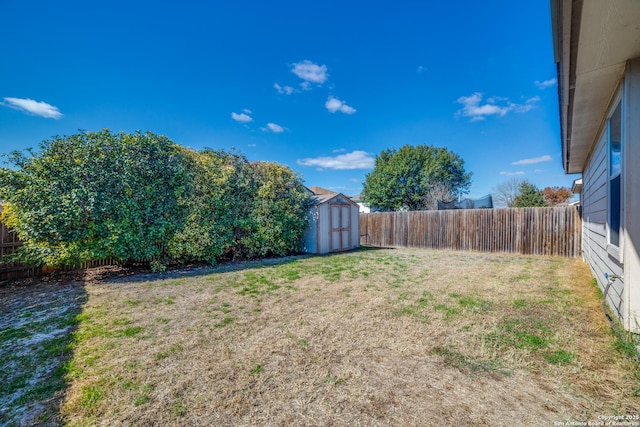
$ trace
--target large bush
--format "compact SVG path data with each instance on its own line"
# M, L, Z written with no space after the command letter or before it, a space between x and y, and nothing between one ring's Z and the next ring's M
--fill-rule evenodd
M256 181L250 163L240 154L208 149L200 152L189 152L189 166L192 178L192 191L185 197L190 207L187 220L182 228L169 243L170 253L173 259L180 261L205 261L213 263L222 258L239 258L240 242L246 231L251 229L251 204L256 193Z
M185 167L185 151L165 137L149 133L115 134L105 130L97 133L84 132L68 137L56 137L42 143L40 153L28 157L17 153L12 154L12 160L17 169L0 169L0 197L7 201L2 219L17 232L24 245L19 254L27 261L37 264L72 265L95 259L114 258L118 260L141 259L158 259L163 256L165 244L175 231L181 228L187 213L187 205L180 202L182 194L187 193L190 182L188 171Z
M249 217L248 226L241 241L243 249L248 257L254 258L272 255L281 256L302 250L304 233L308 224L308 210L310 206L310 196L302 184L302 180L288 168L276 163L266 162L254 162L252 167L256 181L256 192L250 204L251 210Z
M20 261L40 265L75 265L87 261L108 258L124 261L148 261L158 265L173 261L185 262L200 261L215 262L220 259L282 255L298 251L305 228L309 198L299 177L285 167L269 163L250 163L240 154L209 150L198 152L181 147L166 137L148 133L115 133L106 130L99 132L83 132L69 137L56 137L42 143L38 154L11 153L10 160L14 167L0 169L0 198L4 200L3 221L16 230L24 245L17 253Z

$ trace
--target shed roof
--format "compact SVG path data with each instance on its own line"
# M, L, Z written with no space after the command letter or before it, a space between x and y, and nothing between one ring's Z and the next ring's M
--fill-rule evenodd
M338 198L342 198L349 203L359 208L359 206L352 199L345 195L341 193L334 193L330 194L317 194L311 197L315 205L327 203Z

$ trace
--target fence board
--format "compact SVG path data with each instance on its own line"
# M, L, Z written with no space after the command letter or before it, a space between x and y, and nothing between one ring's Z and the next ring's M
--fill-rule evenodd
M380 247L406 247L516 253L528 255L544 255L570 257L580 257L582 226L578 210L574 205L565 207L459 210L396 212L360 214L361 245Z
M35 269L29 266L25 266L15 263L10 263L6 261L8 255L9 255L19 247L23 245L18 239L15 232L7 227L6 225L0 222L0 280L10 279L35 275Z
M4 223L0 222L0 281L36 276L40 273L40 269L35 267L16 263L11 263L7 261L7 257L15 250L22 245L15 232L6 226ZM110 259L97 260L86 262L74 268L80 269L117 264L117 261Z

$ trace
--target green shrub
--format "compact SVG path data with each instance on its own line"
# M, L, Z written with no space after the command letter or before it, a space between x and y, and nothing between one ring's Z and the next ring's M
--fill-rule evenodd
M5 202L1 220L16 231L24 245L14 254L17 261L34 265L75 266L87 261L111 258L121 261L147 261L156 271L162 271L167 262L214 262L227 258L252 258L275 255L280 256L300 251L310 200L299 176L286 167L275 163L250 162L241 154L208 149L198 152L181 147L166 137L149 133L113 133L106 129L100 132L81 132L73 136L56 137L41 144L39 153L11 153L9 160L13 168L0 168L0 196Z
M150 133L117 134L104 130L100 132L83 132L69 137L56 137L41 144L41 152L28 157L14 152L11 159L16 169L0 169L0 197L6 201L2 219L17 232L24 245L18 252L21 261L39 265L76 265L86 261L107 258L122 260L158 259L164 255L165 244L175 231L181 227L186 217L187 205L179 202L188 191L191 181L185 165L185 150L167 138Z

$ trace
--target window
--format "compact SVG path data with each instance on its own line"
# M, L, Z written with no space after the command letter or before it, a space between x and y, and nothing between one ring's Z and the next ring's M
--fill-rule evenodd
M609 231L608 238L609 244L618 247L620 246L621 203L621 159L622 123L621 104L619 101L607 122L609 149L609 210L608 221Z

